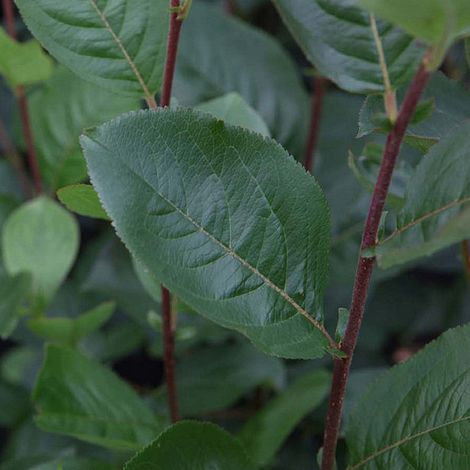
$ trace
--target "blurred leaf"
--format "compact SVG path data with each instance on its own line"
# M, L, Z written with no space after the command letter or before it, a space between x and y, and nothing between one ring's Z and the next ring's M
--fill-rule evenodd
M265 353L290 358L311 358L323 356L329 337L321 322L323 293L325 289L329 238L329 213L323 193L315 181L275 142L243 129L225 125L212 117L184 109L145 111L127 115L89 132L82 139L91 179L120 236L135 257L145 260L146 266L178 297L211 320L245 334ZM306 250L316 255L304 259ZM294 183L296 192L286 190Z
M31 274L34 292L38 299L40 309L50 300L70 269L74 261L78 250L79 238L78 226L74 218L58 204L44 196L40 196L22 205L11 214L5 224L3 231L2 246L5 266L10 275L25 272Z
M260 467L268 465L289 435L295 428L303 417L320 405L327 395L330 383L330 374L322 370L317 370L298 379L279 395L274 398L259 412L244 425L239 436L253 461Z
M366 8L407 31L414 36L436 45L449 46L457 37L470 34L470 11L467 0L394 0L393 4L387 0L360 0L361 4Z
M470 236L470 212L466 203L470 201L470 170L466 170L470 163L470 124L465 124L434 145L417 166L407 185L404 205L397 217L397 228L384 239L380 240L376 248L376 252L379 265L384 268L426 256Z
M195 109L212 115L222 120L228 124L243 127L258 133L269 137L270 133L266 125L263 120L259 115L238 93L233 92L198 105Z
M8 338L15 329L20 317L20 308L30 294L31 286L31 277L27 274L21 273L11 277L4 275L0 275L0 337L4 339Z
M33 332L49 341L53 341L71 346L75 346L80 339L98 329L110 318L114 310L115 306L115 302L108 302L99 305L91 310L82 314L75 318L48 318L46 317L29 319L28 326Z
M101 123L127 111L138 109L140 105L138 99L117 96L107 90L103 90L77 77L67 69L63 67L57 67L51 79L32 95L29 100L29 106L34 136L39 155L42 174L50 186L55 189L84 180L87 176L86 165L79 146L78 138L84 128L90 127Z
M380 92L384 90L383 77L379 62L379 58L368 14L358 6L358 0L273 0L283 20L309 60L317 67L320 73L336 83L341 88L354 93L365 93ZM423 51L410 36L386 22L378 22L377 26L382 43L392 85L396 87L410 79L420 62Z
M146 292L135 273L132 263L131 257L121 242L114 236L107 234L105 238L101 240L97 251L91 249L90 256L91 264L83 275L81 284L83 292L99 294L105 299L111 299L116 301L118 306L142 326L147 326L146 315L150 310L156 308L155 302Z
M468 351L470 347L470 328L468 325L448 331L406 362L389 370L369 386L351 415L346 435L350 457L350 470L379 468L398 469L410 467L432 469L468 469L469 458L468 423L470 418L469 371Z
M275 139L296 155L302 153L306 133L303 124L308 121L308 97L300 80L299 74L291 58L271 36L234 17L226 15L217 8L201 2L194 2L191 12L182 29L173 91L181 105L193 105L225 94L233 91L239 93L262 117Z
M47 79L51 74L53 69L52 60L46 55L37 41L33 40L24 43L20 43L10 38L3 28L0 27L0 75L4 76L7 82L13 89L18 86L23 85L30 85Z
M244 395L259 385L266 384L280 388L284 379L284 368L282 363L279 359L270 357L260 353L246 343L214 346L193 350L186 356L177 361L176 366L177 393L181 414L185 416L196 416L218 411L231 406ZM161 403L167 403L166 387L162 387L157 395Z
M10 384L0 380L0 426L13 428L17 423L27 415L30 410L30 398L28 392L23 387Z
M198 470L251 470L255 468L248 458L240 442L221 428L210 423L183 421L172 426L166 430L150 445L131 459L125 466L125 470L183 470L187 469Z
M168 27L168 6L166 0L125 0L118 3L108 4L95 0L64 0L52 3L48 0L17 0L17 5L26 24L33 34L54 57L81 77L109 90L137 98L153 96L161 85Z
M33 393L33 401L39 412L36 418L36 422L40 428L46 431L68 435L109 448L135 450L146 444L162 430L163 423L155 418L141 399L132 388L103 366L70 349L51 345L47 347L45 361Z
M71 211L83 216L101 219L109 221L110 220L103 208L100 202L97 194L91 185L87 184L75 184L59 189L57 192L58 199Z

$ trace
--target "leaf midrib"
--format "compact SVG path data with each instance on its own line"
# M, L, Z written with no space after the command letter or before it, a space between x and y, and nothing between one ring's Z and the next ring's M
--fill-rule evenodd
M142 89L144 93L146 99L151 101L154 99L152 94L149 90L139 70L134 62L130 56L124 45L118 36L114 31L111 26L111 25L104 14L99 8L95 0L89 0L93 8L96 12L99 18L103 24L105 28L110 34L113 40L116 44L126 60Z
M470 416L463 416L456 419L431 428L426 429L418 433L413 434L382 448L371 454L358 463L352 466L348 466L346 470L356 470L358 469L368 462L387 452L399 447L404 444L410 441L430 433L449 426L463 422L467 420L470 420Z
M377 244L378 247L384 244L402 233L415 226L423 222L428 219L438 215L443 212L454 207L470 202L470 197L455 200L421 216L413 220L407 224L394 231L388 236Z

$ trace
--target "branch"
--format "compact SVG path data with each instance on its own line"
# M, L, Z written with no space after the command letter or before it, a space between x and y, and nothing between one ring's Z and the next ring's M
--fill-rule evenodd
M27 149L27 153L28 161L32 175L35 192L39 194L42 192L42 183L34 141L30 120L27 100L23 86L18 86L16 89L16 95L19 107L23 133ZM8 33L12 39L16 40L17 36L15 26L15 17L13 4L13 0L3 0L2 3L6 24L6 28Z
M178 9L180 8L180 4L179 0L170 0L170 23L167 46L166 59L164 70L164 75L161 95L160 106L165 107L170 105L172 87L176 61L180 33L183 19L179 17Z
M314 92L311 99L311 117L304 158L304 165L308 172L312 172L314 161L314 156L316 149L318 140L323 102L327 81L322 77L318 77L313 80L314 86Z
M332 385L325 426L323 459L321 470L332 470L334 463L344 397L354 350L356 345L364 312L368 289L375 261L374 257L365 257L360 254L355 279L349 320L341 349L346 355L346 359L335 359ZM423 62L411 83L399 112L394 128L388 136L379 174L375 186L366 221L361 244L361 252L375 246L381 217L395 165L405 133L423 90L429 78L430 74L426 67L426 62Z
M175 375L174 340L174 329L172 324L171 299L170 293L162 284L161 291L163 330L164 360L165 377L167 386L168 404L172 423L179 420L179 415ZM179 0L170 0L170 22L167 45L166 60L164 70L164 75L161 95L160 106L165 107L170 105L172 87L179 39L182 23L184 16L180 16L180 5ZM149 107L153 109L157 107L156 102L148 101Z

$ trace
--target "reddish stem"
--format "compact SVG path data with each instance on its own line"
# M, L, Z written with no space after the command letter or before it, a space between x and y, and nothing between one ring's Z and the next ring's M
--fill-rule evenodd
M178 13L175 11L171 11L170 16L170 23L168 36L166 58L160 104L163 108L170 105L172 87L176 61L180 33L182 24L182 20L178 19ZM170 0L170 5L173 10L181 6L179 0Z
M233 14L235 13L235 9L234 0L224 0L223 4L225 12L229 14Z
M171 298L170 293L162 284L161 291L163 326L164 362L165 375L167 384L168 406L170 411L171 421L175 422L179 420L179 416L175 375L174 340L174 331L171 310ZM170 105L172 87L178 46L182 20L178 18L178 11L173 11L180 6L179 0L170 0L170 6L172 10L170 13L170 21L167 45L166 59L164 71L163 83L160 102L160 106L165 107ZM156 108L156 103L149 103L149 107Z
M461 244L462 254L465 271L468 280L470 283L470 245L468 240L463 240Z
M171 298L170 293L162 284L161 289L162 312L163 322L163 334L164 356L164 365L166 382L167 386L168 404L170 412L170 416L173 423L179 420L179 414L177 396L175 377L175 366L174 343L174 332L171 309Z
M335 359L333 377L325 428L322 470L331 470L334 464L337 442L346 387L354 350L356 345L363 316L369 284L375 261L374 257L365 257L361 255L358 262L349 319L341 349L348 356L344 359ZM366 221L361 244L361 252L375 246L381 217L394 168L406 130L424 88L429 78L429 73L423 64L417 72L408 90L400 110L394 127L388 136L379 174L375 186Z
M306 146L304 160L304 165L308 172L312 172L314 161L314 156L316 149L318 140L323 102L327 81L322 77L318 77L313 80L314 86L314 92L311 99L311 114L309 131Z
M0 141L2 144L7 158L16 170L17 174L23 190L24 195L29 198L31 195L30 181L29 180L25 169L23 160L20 156L16 148L11 140L7 130L4 125L2 121L0 121Z
M33 180L35 192L40 194L42 191L42 184L37 155L35 149L34 140L30 120L27 100L24 88L21 86L16 87L16 94L19 107L23 133L27 149L27 156ZM2 5L6 23L6 28L8 33L12 39L16 40L17 36L15 26L15 14L12 0L2 0Z

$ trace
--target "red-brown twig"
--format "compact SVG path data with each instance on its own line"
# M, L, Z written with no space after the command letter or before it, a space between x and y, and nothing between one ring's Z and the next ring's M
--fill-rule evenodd
M40 194L42 191L42 182L39 167L30 120L27 100L24 88L22 86L18 86L16 90L16 95L19 107L23 133L26 145L27 151L28 162L32 176L35 192ZM3 11L5 16L6 28L8 33L12 39L16 40L15 16L13 2L12 0L2 0Z
M318 77L313 80L314 86L314 92L311 99L311 111L309 131L305 148L304 165L308 172L312 172L314 161L314 156L316 149L318 140L323 102L327 81L322 77Z
M367 257L360 255L357 268L349 319L341 349L346 355L346 359L335 359L333 377L325 428L322 470L332 470L335 460L335 455L343 405L346 387L353 354L357 341L364 311L369 284L375 260L373 257ZM381 217L394 168L405 133L420 97L429 77L429 72L423 64L416 74L408 90L400 110L394 127L388 136L378 178L375 186L366 221L362 239L361 248L362 252L375 246Z
M168 405L170 412L171 421L175 422L179 420L179 414L175 376L174 339L174 331L172 319L170 292L162 285L161 292L163 327L164 361L165 376L167 385ZM179 0L170 0L170 23L168 37L166 58L161 96L160 102L160 106L165 107L170 105L173 80L179 39L182 23L177 10L180 5ZM149 102L149 107L156 107L151 104Z

